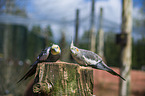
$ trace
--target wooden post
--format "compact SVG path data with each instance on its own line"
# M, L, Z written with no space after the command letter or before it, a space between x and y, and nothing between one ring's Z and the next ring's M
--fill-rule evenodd
M79 23L79 9L77 9L76 12L76 25L75 29L76 27L75 32L75 45L78 46L78 35Z
M121 68L120 72L121 76L122 76L127 80L125 81L124 81L120 79L120 91L119 96L130 96L130 86L131 82L130 84L131 79L130 74L131 67L131 63L132 59L131 60L132 54L132 38L131 34L132 30L132 0L123 0L122 13L122 34L127 34L127 36L126 40L127 40L125 45L122 45L121 56Z
M101 56L104 60L104 32L102 28L103 18L102 14L103 12L103 8L100 8L100 16L99 21L100 19L99 25L98 38L98 49L97 47L98 52L97 52L99 56Z
M88 46L90 46L90 50L94 52L95 52L96 39L95 28L95 24L94 26L95 20L94 19L95 15L94 11L95 13L95 0L92 0L92 4L91 15L91 22L90 26L91 24L90 29L90 44L92 44Z
M42 63L38 64L37 70L35 76L36 76L35 81L33 88L33 92L37 95L42 96L49 96L47 95L56 96L92 96L93 94L93 71L91 68L83 67L82 67L77 64L62 62L44 62L46 63Z

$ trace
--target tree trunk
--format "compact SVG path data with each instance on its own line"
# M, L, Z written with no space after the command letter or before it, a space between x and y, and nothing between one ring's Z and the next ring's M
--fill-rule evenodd
M99 56L100 56L104 59L102 60L106 59L104 57L104 33L103 29L99 29L98 34L98 49L97 47L98 52L97 52Z
M131 62L132 58L131 60L132 55L131 57L132 53L132 38L131 34L132 30L132 0L123 0L122 19L122 34L125 34L123 33L127 34L127 38L126 45L122 45L121 56L121 72L120 72L122 76L126 79L126 81L120 80L120 94L118 95L123 96L130 96L130 86L131 82L130 84L131 76L130 78Z
M95 13L95 0L92 0L92 4L91 15L91 22L90 26L91 24L90 29L90 43L89 47L90 45L90 50L94 52L95 52L96 47L95 49L96 42L96 38L95 29L95 22L94 18L95 14L94 11Z
M76 21L75 34L75 45L78 46L78 35L79 23L79 9L77 9L76 12Z
M104 32L102 27L103 19L103 15L102 17L103 13L102 15L103 11L103 8L101 8L100 11L100 16L99 20L100 18L99 27L98 36L97 34L98 38L98 49L97 47L98 52L97 52L99 56L101 56L105 62L104 58L105 60L104 55Z
M12 25L5 25L4 38L4 44L3 42L4 46L3 44L4 55L4 59L7 60L11 58L12 58L12 43L13 45L12 40Z
M37 95L36 96L39 94L39 96L74 96L92 96L93 94L93 71L91 68L83 67L82 67L77 64L62 62L55 62L57 63L51 62L43 63L38 64L37 69L35 76L36 76L35 81L33 88L33 92Z

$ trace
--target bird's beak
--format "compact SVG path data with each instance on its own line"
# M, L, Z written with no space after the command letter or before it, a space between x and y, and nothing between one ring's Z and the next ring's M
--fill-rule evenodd
M51 52L53 55L56 55L60 53L61 51L61 50L57 48L53 48Z
M52 46L52 54L55 55L61 52L61 51L59 47L60 46L58 46L54 44Z
M55 53L56 52L59 52L59 49L54 48Z

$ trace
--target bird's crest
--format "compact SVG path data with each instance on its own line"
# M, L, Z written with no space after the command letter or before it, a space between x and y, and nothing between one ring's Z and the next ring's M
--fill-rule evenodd
M74 47L73 40L72 40L71 44L71 48Z

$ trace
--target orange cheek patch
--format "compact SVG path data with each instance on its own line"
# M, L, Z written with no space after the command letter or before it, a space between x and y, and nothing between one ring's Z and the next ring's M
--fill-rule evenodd
M60 47L57 48L60 50Z
M77 51L79 51L77 47L76 50Z

